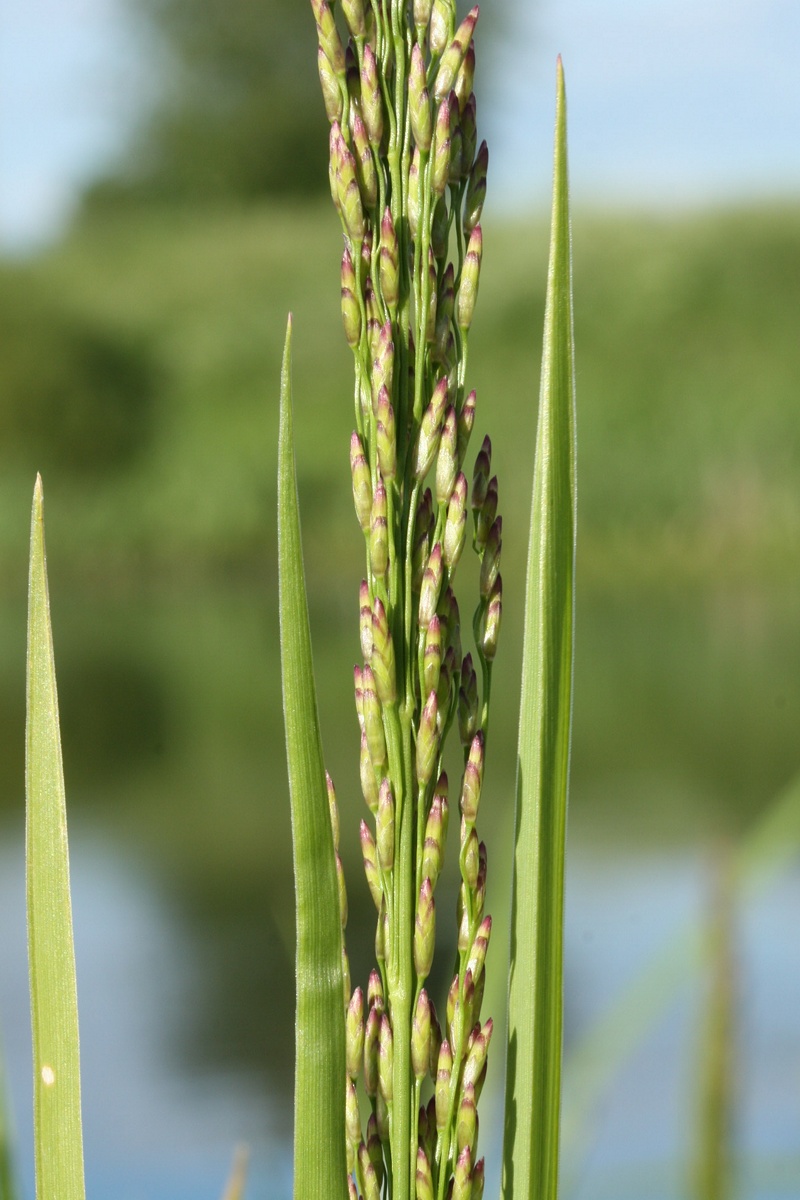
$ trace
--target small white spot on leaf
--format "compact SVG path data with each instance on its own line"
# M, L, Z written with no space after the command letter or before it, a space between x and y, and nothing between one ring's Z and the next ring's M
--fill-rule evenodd
M55 1071L52 1066L46 1064L41 1067L41 1078L43 1083L46 1087L50 1087L54 1085L56 1076Z

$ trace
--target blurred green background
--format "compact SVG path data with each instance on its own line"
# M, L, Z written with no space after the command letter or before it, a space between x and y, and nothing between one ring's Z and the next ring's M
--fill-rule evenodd
M351 362L339 323L338 223L323 195L326 141L307 13L295 0L271 0L272 37L262 37L263 6L250 0L148 0L149 32L172 73L138 123L123 164L94 181L67 236L42 251L0 261L0 713L6 749L0 761L0 821L11 840L21 823L24 698L24 615L29 502L37 469L44 477L51 595L73 836L144 868L142 881L179 924L202 969L167 1005L164 1054L177 1073L242 1078L270 1101L270 1128L281 1139L290 1128L292 909L290 834L278 673L275 482L279 358L287 310L294 312L298 466L324 742L341 805L343 855L350 882L352 976L363 983L371 963L372 913L360 870L356 719L350 695L363 550L350 496ZM800 207L788 203L696 213L636 215L577 208L573 221L579 434L578 621L570 841L577 854L691 855L748 830L800 765L800 470L799 397ZM486 805L494 907L507 903L505 860L512 794L523 581L548 235L544 217L492 214L489 205L479 306L471 342L470 379L480 402L472 451L490 431L504 517L504 621ZM462 612L469 612L470 569L463 570Z

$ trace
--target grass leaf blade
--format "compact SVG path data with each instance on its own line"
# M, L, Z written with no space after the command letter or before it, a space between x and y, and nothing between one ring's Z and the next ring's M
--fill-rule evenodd
M562 1036L563 885L570 733L574 622L574 576L576 512L574 366L571 259L566 148L566 114L563 72L559 59L558 74L552 222L526 594L516 808L503 1177L503 1196L508 1200L552 1200L557 1196Z
M342 959L338 888L316 700L300 530L292 424L291 389L291 317L287 329L281 384L278 489L279 569L282 681L292 816L297 917L297 980L294 1192L295 1200L314 1200L347 1196L344 1131L345 1059Z
M77 996L70 893L65 796L44 541L42 484L37 476L32 512L28 633L26 760L26 841L28 929L34 1076L34 1118L36 1193L39 1200L83 1200L85 1194L82 1137Z

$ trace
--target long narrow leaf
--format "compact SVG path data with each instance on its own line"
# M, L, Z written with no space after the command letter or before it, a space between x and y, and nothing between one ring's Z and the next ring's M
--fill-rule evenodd
M293 832L297 933L297 973L294 1192L295 1200L346 1197L344 1005L339 901L332 833L318 720L301 542L293 440L291 396L291 317L287 329L281 385L278 490L280 606L282 681Z
M503 1195L508 1200L554 1200L557 1194L562 1027L563 889L573 661L575 533L576 525L574 376L571 265L566 146L566 116L563 71L559 59L558 72L552 223L527 579L517 783L503 1177Z
M56 685L45 558L42 484L37 476L33 502L29 588L26 759L26 815L27 903L34 1076L34 1118L36 1193L39 1200L84 1200L77 996L72 927L65 798Z
M2 1045L0 1045L0 1200L16 1200L17 1191L12 1149L12 1123L6 1083L2 1050Z

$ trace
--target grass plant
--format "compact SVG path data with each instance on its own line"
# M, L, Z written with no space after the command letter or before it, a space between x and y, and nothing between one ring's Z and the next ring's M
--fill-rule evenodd
M363 539L363 575L357 605L362 661L355 671L361 786L370 817L359 829L365 872L377 913L374 967L366 987L352 987L346 946L347 900L335 787L325 771L316 697L300 525L292 394L292 320L286 331L281 381L278 485L280 646L293 835L297 933L294 1197L378 1200L482 1200L485 1174L477 1111L495 1022L481 1011L488 970L509 986L506 1040L499 1053L506 1070L502 1200L555 1200L560 1184L564 856L572 703L576 502L572 278L563 71L558 64L553 202L527 568L518 743L510 960L490 944L492 920L485 910L488 854L476 828L492 799L482 796L490 728L493 669L503 611L502 529L490 436L484 437L467 480L469 436L486 414L514 426L497 404L498 371L483 371L488 398L470 386L472 329L483 266L482 218L489 150L478 142L473 84L477 7L458 25L454 0L313 1L321 84L330 127L330 183L345 242L341 271L342 319L354 366L354 426L349 449L353 500ZM29 598L27 767L27 878L34 1077L37 1200L84 1200L77 1009L63 775L44 548L41 481L37 479L32 520ZM660 960L578 1050L594 1086L650 1019L703 948L702 936L687 935ZM782 862L796 844L797 782L771 818L734 856L731 878L738 886ZM718 1057L708 1068L707 1197L724 1195L722 1161L727 1082L721 1069L730 998L721 983ZM451 814L458 819L458 908L449 939L436 901ZM469 540L475 557L460 575L472 589L472 618L463 624L453 582ZM303 417L298 446L327 462L329 424L316 429ZM5 1116L0 1111L0 1198L15 1196ZM431 983L435 953L453 963L449 991L437 999ZM244 1190L244 1161L238 1158L225 1195L239 1200ZM331 550L318 574L348 559ZM447 767L455 760L461 779L451 788ZM495 309L506 336L515 324Z
M377 909L376 960L367 988L352 991L343 934L347 919L346 885L338 851L339 821L333 782L324 783L311 661L291 436L289 322L282 383L279 491L282 657L298 905L295 1197L307 1200L322 1194L392 1200L482 1200L486 1167L478 1152L478 1104L494 1022L480 1018L492 921L484 912L488 857L476 829L488 745L492 672L502 616L501 527L490 437L483 439L468 486L465 457L479 406L466 371L481 268L488 147L478 143L474 85L476 6L458 26L451 0L392 0L384 5L343 2L341 29L327 0L311 0L317 26L319 71L330 130L330 184L344 234L340 292L345 337L353 352L355 428L349 444L354 506L364 536L365 570L358 597L362 665L355 667L355 702L361 733L361 789L375 824L362 821L360 836L367 882ZM503 1194L549 1200L557 1195L561 1056L563 871L571 713L575 530L575 458L572 294L563 73L559 62L553 208L543 362L531 516L519 744ZM457 729L461 743L459 901L451 947L456 962L441 1021L426 988L438 940L435 889L443 866L451 793L444 765L447 734ZM452 584L466 543L468 500L472 508L479 581L472 626L473 653L463 653L461 615ZM369 1113L365 1125L356 1085L361 1078Z

